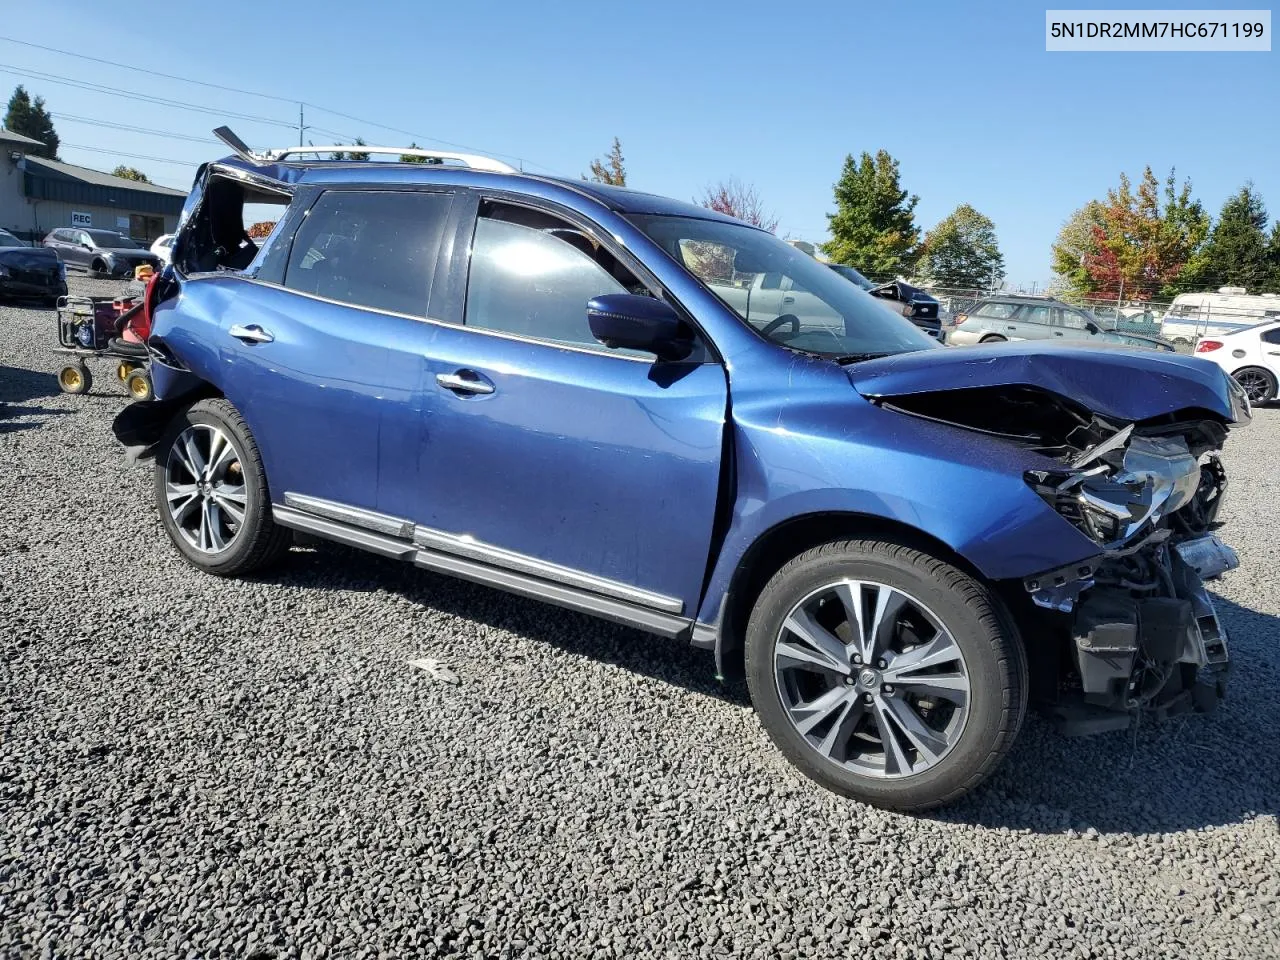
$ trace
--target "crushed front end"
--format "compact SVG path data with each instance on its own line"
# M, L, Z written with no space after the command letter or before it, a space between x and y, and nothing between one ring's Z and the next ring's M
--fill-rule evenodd
M1237 554L1214 534L1228 480L1218 455L1228 430L1217 418L1167 417L1154 423L1118 425L1094 416L1067 435L1057 454L1063 468L1030 472L1025 479L1050 506L1101 546L1100 555L1086 562L1027 578L1022 585L1030 599L1045 615L1036 619L1058 636L1056 681L1051 708L1066 733L1088 733L1127 726L1143 713L1166 716L1191 710L1207 712L1225 695L1229 660L1228 639L1204 584L1237 567Z

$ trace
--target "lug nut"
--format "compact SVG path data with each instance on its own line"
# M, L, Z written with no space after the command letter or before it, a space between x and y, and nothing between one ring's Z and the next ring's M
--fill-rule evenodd
M860 655L855 654L852 658L852 663L856 665L862 665L862 659Z
M887 668L888 664L886 660L882 658L877 663L878 668L883 670L883 669Z
M887 695L892 695L894 691L893 685L885 684L882 687L882 692Z
M864 694L863 699L865 703L870 704L872 703L874 699L871 693Z

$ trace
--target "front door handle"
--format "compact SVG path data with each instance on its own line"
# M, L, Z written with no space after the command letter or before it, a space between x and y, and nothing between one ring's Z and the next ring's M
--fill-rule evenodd
M1054 336L1056 336L1060 337L1064 336L1064 333L1060 331L1054 331Z
M460 370L451 374L437 374L436 379L438 385L455 393L462 394L488 395L494 393L495 389L493 385L470 370Z
M255 324L248 325L234 324L229 329L229 335L246 343L269 343L274 341L274 337L270 332Z

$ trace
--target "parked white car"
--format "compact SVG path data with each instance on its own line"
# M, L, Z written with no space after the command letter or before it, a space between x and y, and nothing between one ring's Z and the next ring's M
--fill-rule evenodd
M171 257L172 247L175 237L173 234L166 234L159 237L152 245L150 249L151 253L160 258L163 264L167 265L171 263Z
M1202 338L1196 348L1196 355L1216 362L1243 387L1251 403L1258 404L1277 399L1280 380L1280 321L1271 320L1228 334Z

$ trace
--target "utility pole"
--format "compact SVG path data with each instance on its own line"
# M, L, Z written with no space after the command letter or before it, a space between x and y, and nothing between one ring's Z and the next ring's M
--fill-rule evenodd
M298 146L303 146L303 140L304 130L306 129L304 121L304 104L300 102L299 107L298 138Z
M1119 293L1117 301L1117 322L1120 315L1120 311L1123 304L1124 279L1121 275L1120 280Z

